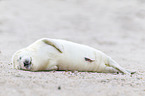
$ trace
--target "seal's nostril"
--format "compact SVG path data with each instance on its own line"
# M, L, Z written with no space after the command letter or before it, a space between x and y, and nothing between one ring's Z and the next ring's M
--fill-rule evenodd
M27 60L25 60L24 63L24 67L28 67L30 64L31 63Z

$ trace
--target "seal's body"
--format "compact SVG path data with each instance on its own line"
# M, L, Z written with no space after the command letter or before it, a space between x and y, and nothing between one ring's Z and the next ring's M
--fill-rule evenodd
M103 72L116 72L118 71L127 74L131 74L123 68L110 57L98 50L88 46L80 44L75 43L68 41L58 39L54 39L44 38L35 42L26 48L20 50L16 52L13 56L12 61L16 69L21 69L34 71L45 70L49 70L53 69L58 70L63 70L80 71L84 71Z

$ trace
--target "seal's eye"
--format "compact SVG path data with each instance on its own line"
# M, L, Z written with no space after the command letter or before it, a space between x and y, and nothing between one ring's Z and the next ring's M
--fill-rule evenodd
M17 60L18 63L22 58L23 57L19 57Z

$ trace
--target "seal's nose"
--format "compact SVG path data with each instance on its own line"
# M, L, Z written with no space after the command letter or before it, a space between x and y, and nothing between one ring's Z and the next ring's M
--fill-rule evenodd
M26 60L22 63L24 63L24 67L28 68L31 63L31 62L28 61L30 60Z

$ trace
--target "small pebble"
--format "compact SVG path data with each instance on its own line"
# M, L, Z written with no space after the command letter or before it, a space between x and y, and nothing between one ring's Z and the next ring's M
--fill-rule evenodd
M58 86L58 90L61 90L61 86Z

